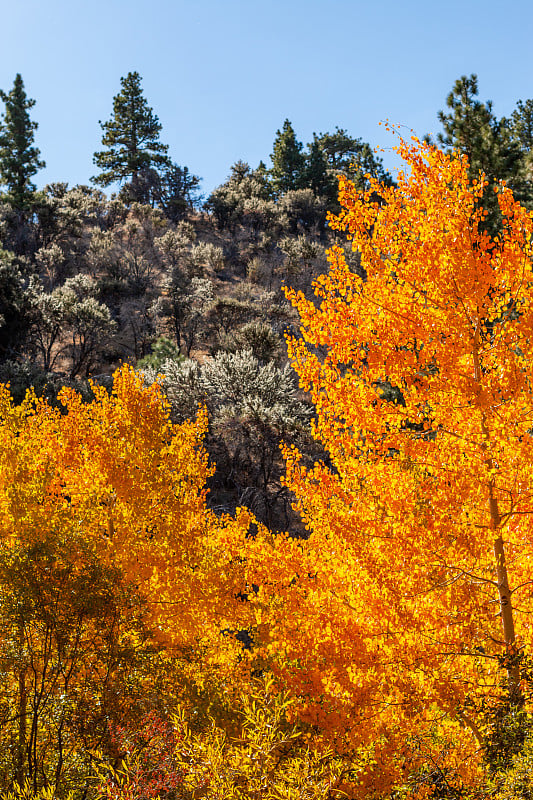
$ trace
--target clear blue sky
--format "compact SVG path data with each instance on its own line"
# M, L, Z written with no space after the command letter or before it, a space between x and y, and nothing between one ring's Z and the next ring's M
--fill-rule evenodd
M39 124L36 141L48 166L37 177L39 185L58 180L85 184L94 173L91 154L100 147L101 131L97 120L108 120L122 76L135 69L141 74L146 98L163 125L161 140L169 145L172 159L202 177L205 194L225 179L233 162L240 158L256 166L260 159L268 160L276 130L288 117L304 144L317 132L331 130L337 125L377 146L391 147L391 139L377 123L386 118L413 128L421 135L439 130L436 115L457 76L478 73L481 100L492 99L497 116L510 114L518 99L533 98L533 4L526 0L450 0L445 3L414 0L189 0L3 0L0 58L0 87L9 91L16 73L22 73L28 95L38 101L31 114ZM384 158L388 167L395 167L394 156L388 151Z

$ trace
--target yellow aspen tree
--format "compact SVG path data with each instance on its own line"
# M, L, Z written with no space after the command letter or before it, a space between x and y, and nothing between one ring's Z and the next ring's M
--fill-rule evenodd
M502 183L497 189L502 228L493 240L484 230L484 176L470 183L467 160L413 139L397 147L408 167L391 188L369 178L369 189L361 194L350 181L340 179L341 213L329 222L336 231L345 231L364 268L355 273L338 245L329 252L330 270L315 281L316 302L290 289L288 295L300 314L302 333L288 344L302 387L311 393L316 409L315 434L328 451L330 462L305 469L296 450L287 448L287 480L310 534L304 543L280 539L272 544L270 561L250 552L249 565L260 585L257 615L263 619L266 647L286 679L303 698L307 715L359 759L358 785L362 793L386 788L429 758L473 782L485 733L482 710L504 692L510 708L523 709L520 662L531 650L533 635L533 462L533 331L532 218Z
M215 515L206 505L206 480L213 471L202 443L207 424L206 413L200 410L196 420L179 425L171 424L169 405L158 384L144 387L142 376L126 366L115 374L113 392L94 386L95 401L86 405L74 391L64 389L59 397L67 410L60 423L64 457L61 494L66 497L74 515L85 522L87 533L100 558L119 567L126 581L135 584L148 603L151 623L161 642L182 646L201 641L223 641L221 630L235 628L242 605L234 596L242 586L238 565L231 560L228 543L243 538L252 517L244 510L235 518ZM243 623L247 614L244 609L240 613Z
M245 511L236 518L218 517L207 508L205 482L211 470L201 443L207 422L202 412L196 420L177 427L170 422L168 405L159 386L144 387L142 377L126 366L115 374L112 394L94 385L95 400L85 404L75 392L65 388L60 395L62 408L53 408L29 393L20 407L13 404L6 386L0 386L0 634L2 649L0 681L0 748L3 785L16 777L20 784L27 779L35 792L43 785L83 787L90 765L89 749L101 746L108 724L135 715L154 692L159 675L150 673L150 655L164 648L168 658L185 653L191 664L205 662L205 671L231 669L241 648L230 634L246 625L248 608L236 595L243 584L242 565L230 556L248 528L249 516Z

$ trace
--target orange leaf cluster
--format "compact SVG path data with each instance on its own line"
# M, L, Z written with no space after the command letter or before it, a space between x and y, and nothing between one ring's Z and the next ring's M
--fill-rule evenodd
M113 393L94 385L95 400L87 404L73 391L65 388L60 395L63 410L51 408L47 403L29 395L20 407L13 406L7 387L0 387L0 537L5 545L16 547L57 539L79 543L80 553L87 548L101 562L118 568L124 582L134 587L147 603L148 621L158 639L165 644L181 647L200 642L221 640L221 630L234 627L243 611L235 596L242 583L238 566L232 559L231 542L242 539L250 521L244 512L236 519L220 518L207 509L205 483L211 471L201 444L206 426L205 412L200 412L197 419L177 427L170 422L168 405L158 385L145 387L140 376L126 366L115 375Z
M374 753L361 784L375 787L397 780L427 752L448 752L447 763L471 780L483 731L478 711L482 700L498 694L502 658L507 660L509 689L520 694L517 655L531 651L533 599L531 518L533 514L533 331L532 218L503 184L498 190L502 229L494 240L484 231L484 177L470 184L465 157L447 154L415 139L398 147L409 168L391 188L370 179L369 191L360 194L348 180L340 179L341 214L330 221L333 228L346 232L360 258L365 277L351 269L340 246L329 252L331 269L314 284L318 303L292 290L287 292L301 317L301 336L288 344L303 388L311 392L316 408L315 434L329 452L330 462L305 469L296 450L287 449L287 479L311 534L302 544L280 539L272 545L270 568L263 563L260 599L270 619L268 651L277 655L285 679L307 700L308 717L333 731L343 746Z

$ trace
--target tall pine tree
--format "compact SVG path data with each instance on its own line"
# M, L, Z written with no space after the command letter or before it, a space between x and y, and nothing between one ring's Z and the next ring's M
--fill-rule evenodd
M524 182L522 172L522 155L518 145L511 136L506 120L497 118L493 112L491 102L482 103L478 98L478 82L475 73L468 76L463 76L456 81L446 100L448 111L440 111L438 117L445 131L437 136L438 140L448 151L458 150L467 156L469 163L469 174L471 179L477 179L479 172L483 172L488 180L483 203L488 212L487 227L494 234L498 228L500 216L496 195L493 190L494 184L504 179L521 202L528 202L527 187Z
M91 180L102 186L108 186L113 183L130 180L134 187L139 181L141 174L148 170L169 165L170 161L167 155L168 146L159 142L159 135L162 127L157 117L148 105L141 88L141 78L138 72L131 72L121 79L121 91L113 99L113 117L108 121L100 124L103 131L102 144L107 149L94 153L93 162L102 172Z
M36 122L31 120L28 112L35 104L35 100L27 98L21 74L16 74L13 88L8 94L0 90L0 97L5 104L5 110L0 125L0 181L7 189L6 198L13 208L22 213L30 206L36 186L30 180L39 170L45 166L45 162L40 160L40 152L34 145L34 133L38 126Z
M501 148L500 133L498 122L492 110L491 101L484 103L478 99L478 83L476 74L463 76L456 81L446 100L447 112L440 110L438 116L445 132L438 134L438 142L448 149L457 149L468 157L472 177L477 177L479 170L494 178L502 167L499 156Z
M276 193L281 195L288 191L301 188L305 183L304 173L305 169L305 157L302 151L302 143L298 141L291 123L287 118L284 122L282 131L277 131L271 156L273 165L271 170L272 184Z

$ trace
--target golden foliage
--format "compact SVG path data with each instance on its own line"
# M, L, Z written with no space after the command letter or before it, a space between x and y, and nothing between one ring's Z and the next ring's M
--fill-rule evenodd
M225 540L242 536L250 521L245 512L236 520L217 517L207 509L205 483L211 471L201 444L207 423L204 411L194 420L177 427L170 422L168 405L158 385L146 388L133 369L125 367L115 374L113 393L94 385L95 401L86 404L74 390L63 389L59 397L64 409L58 411L30 395L19 408L12 405L7 387L0 388L0 536L10 546L18 542L26 544L53 536L68 536L87 545L101 561L119 568L126 583L134 584L150 605L150 622L162 640L176 645L196 641L235 622L235 602L233 596L235 569L225 549Z
M105 738L107 722L127 715L130 706L153 693L157 680L143 654L150 639L171 654L190 652L194 661L201 652L207 673L210 664L232 665L239 649L230 633L247 620L247 606L235 596L242 585L242 565L233 560L227 542L244 539L250 517L243 511L237 519L219 518L207 509L205 483L211 471L201 444L206 425L205 413L179 427L170 422L167 402L157 384L147 388L133 369L126 367L115 374L113 393L94 385L95 400L87 404L69 388L60 393L61 408L53 408L30 394L19 407L12 403L7 386L0 386L0 582L2 657L0 709L3 743L12 756L12 764L0 762L4 784L15 771L20 784L27 775L35 788L52 783L58 787L74 762L83 771L89 763L77 754Z
M502 662L507 666L509 693L520 699L517 659L523 649L531 650L533 601L532 562L533 327L532 218L502 183L497 190L502 220L500 234L492 240L483 229L484 177L470 184L465 157L450 156L416 139L397 148L410 169L390 188L369 178L370 188L361 194L347 179L340 180L341 213L329 223L347 234L360 255L365 278L350 269L339 246L329 252L330 271L315 282L318 304L292 290L287 293L301 317L301 336L290 340L289 348L303 388L311 392L316 408L315 436L326 446L331 462L305 469L296 450L287 448L287 480L311 535L305 543L279 538L268 549L257 541L248 547L248 568L260 585L256 615L264 620L265 647L290 687L305 699L303 716L328 731L338 747L375 754L359 784L359 792L383 790L423 763L446 753L445 768L467 782L474 781L483 729L477 710L497 689Z
M338 800L347 796L341 788L346 768L341 758L326 748L318 749L310 743L308 733L290 719L294 703L288 695L277 691L271 677L256 681L246 693L241 692L237 699L238 731L233 735L214 721L196 731L190 723L191 710L183 706L173 721L173 758L167 758L165 774L155 775L146 768L143 749L138 749L128 755L120 769L102 769L100 796L106 800L129 800L153 796L156 784L170 785L170 796L181 799L205 798L228 800ZM160 746L155 735L152 742L144 746Z

